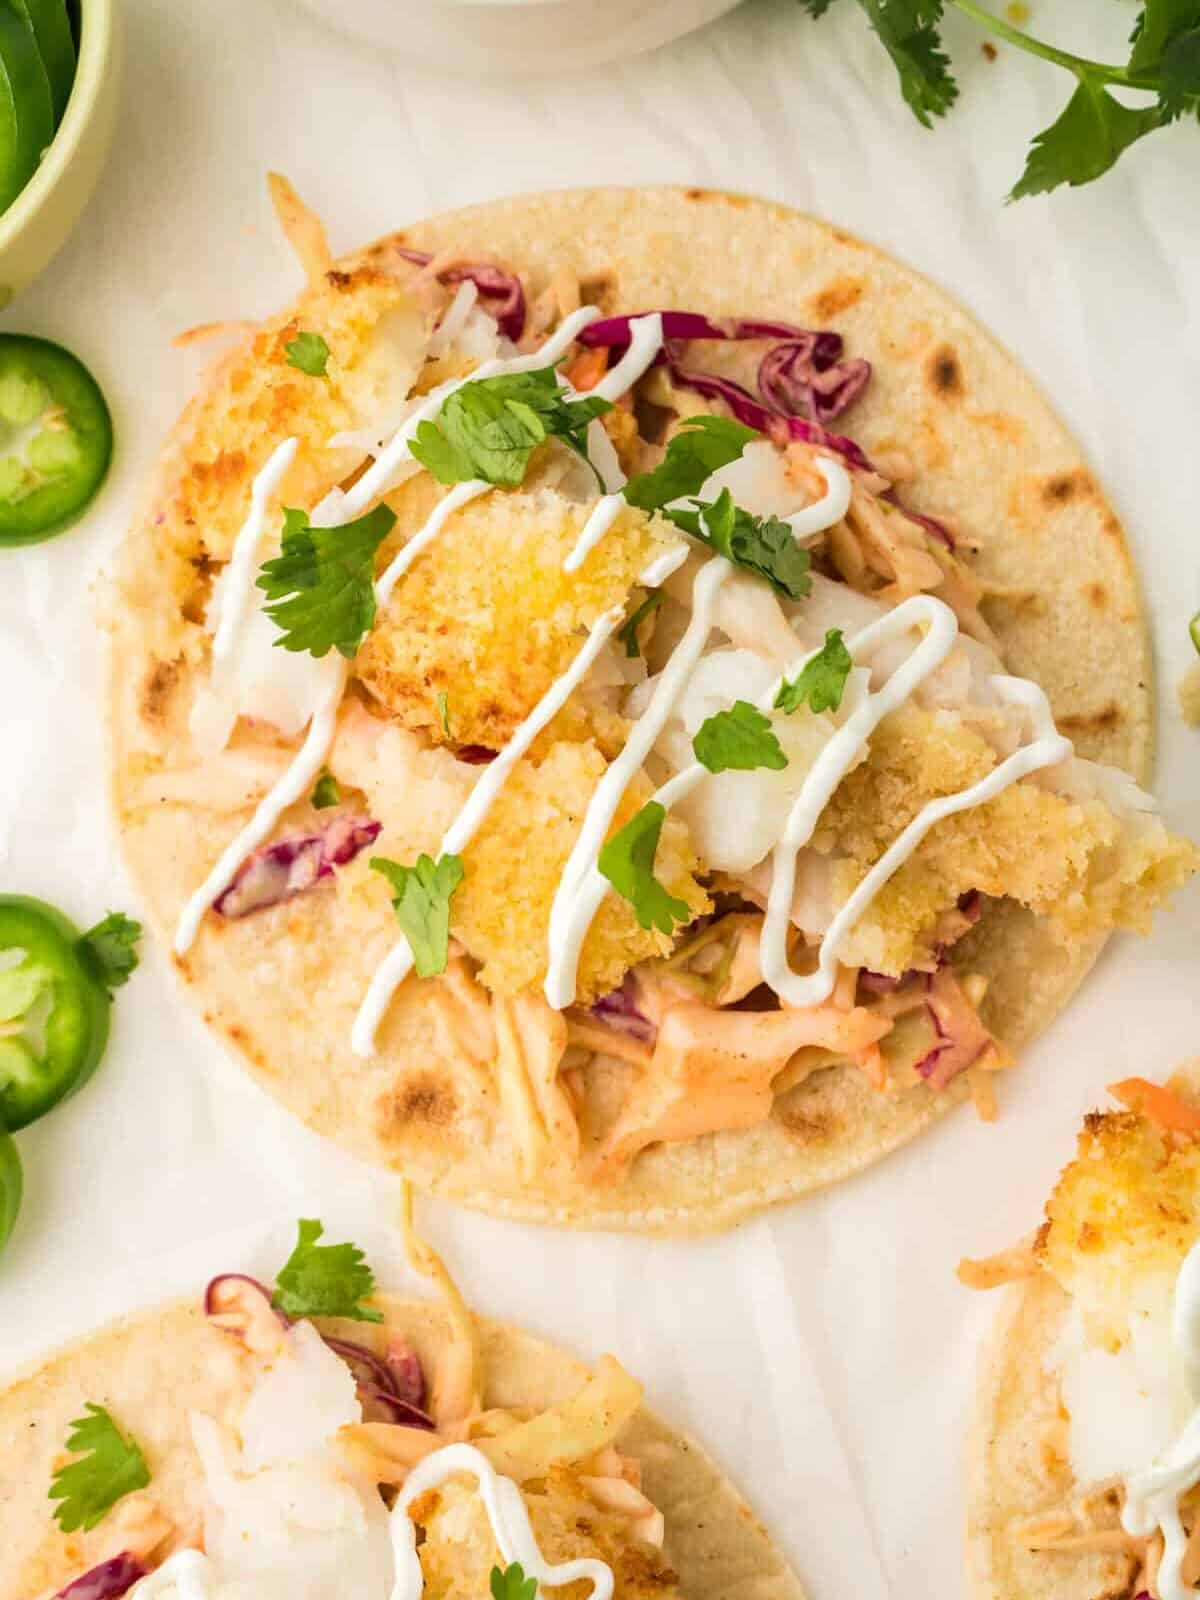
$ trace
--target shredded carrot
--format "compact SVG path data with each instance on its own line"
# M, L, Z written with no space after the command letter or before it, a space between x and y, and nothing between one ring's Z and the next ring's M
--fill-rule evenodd
M570 383L577 391L584 392L593 388L601 381L608 369L608 350L603 348L593 348L582 351L565 367L565 373Z
M957 1265L956 1274L963 1286L973 1289L986 1290L1030 1277L1040 1268L1034 1249L1037 1236L1034 1232L1016 1245L989 1257L977 1260L965 1258Z
M258 325L251 321L227 320L203 324L184 330L175 336L171 343L175 349L183 349L219 338L241 338L253 333Z
M435 1383L434 1416L439 1423L458 1419L450 1415L451 1410L465 1415L480 1408L482 1397L481 1359L478 1334L474 1319L451 1275L438 1254L416 1233L413 1212L413 1191L406 1180L401 1187L401 1227L406 1251L413 1268L436 1283L444 1300L453 1336L452 1342L443 1356L442 1368ZM453 1390L453 1407L449 1404L451 1397L447 1390Z
M1134 1077L1109 1085L1109 1092L1130 1109L1168 1131L1191 1136L1200 1135L1200 1110L1182 1099L1170 1090L1145 1078Z
M305 205L288 179L277 173L270 173L268 177L270 196L284 235L298 258L310 285L318 285L332 264L332 257L325 230L318 217Z
M994 1081L989 1068L978 1064L967 1073L976 1112L980 1119L986 1122L997 1121L998 1109Z

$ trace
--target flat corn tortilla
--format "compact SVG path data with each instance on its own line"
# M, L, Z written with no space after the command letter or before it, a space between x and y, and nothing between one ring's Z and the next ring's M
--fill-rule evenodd
M95 1561L106 1527L64 1536L52 1520L48 1489L71 1424L88 1403L103 1405L142 1446L152 1478L147 1492L180 1529L195 1526L202 1512L202 1473L190 1439L188 1410L217 1412L251 1382L252 1360L236 1341L209 1325L198 1302L182 1302L128 1319L60 1353L0 1392L0 1600L27 1600L53 1593ZM741 1496L698 1444L642 1409L619 1438L620 1448L641 1460L645 1490L667 1519L665 1553L688 1600L724 1600L733 1593L759 1600L804 1600L800 1582ZM487 1407L547 1408L577 1392L589 1371L577 1358L520 1330L478 1318ZM406 1340L431 1372L451 1332L443 1310L430 1302L388 1300L388 1326ZM362 1324L330 1324L330 1328L363 1339Z
M975 1417L968 1441L968 1566L974 1593L982 1600L1134 1600L1141 1583L1138 1557L1124 1551L1029 1551L1013 1536L1014 1525L1045 1513L1070 1509L1079 1497L1068 1454L1069 1420L1061 1400L1058 1376L1046 1367L1070 1307L1070 1298L1050 1271L1042 1270L1007 1290L981 1366ZM1167 1083L1190 1101L1200 1090L1200 1059L1181 1065Z
M915 470L904 494L914 509L950 519L982 544L978 572L1021 593L988 609L1012 670L1038 680L1079 752L1146 779L1152 756L1151 662L1136 575L1120 522L1070 435L1015 361L940 289L865 243L825 223L756 199L699 189L573 191L501 201L419 223L355 256L219 362L170 439L158 483L124 553L113 614L112 749L116 816L149 919L168 940L184 903L251 809L250 788L227 763L202 804L177 798L174 771L147 758L148 728L180 766L196 768L182 708L204 663L199 625L185 620L190 586L202 582L214 484L241 483L285 432L286 380L252 416L261 429L213 461L193 460L214 413L241 406L243 372L301 328L312 296L397 271L395 247L494 255L529 275L536 291L564 266L578 278L584 296L610 311L676 306L711 314L785 318L837 329L852 353L875 361L875 379L852 417L854 435L870 454L906 454ZM969 1094L963 1077L939 1094L922 1087L880 1096L854 1067L832 1067L777 1098L771 1119L756 1128L647 1149L620 1183L602 1189L560 1169L526 1182L488 1073L447 1061L422 984L406 983L391 1005L372 1061L352 1054L349 1031L372 974L396 936L387 916L369 933L345 912L341 895L304 895L236 922L210 916L179 971L208 1021L266 1088L320 1133L446 1197L499 1214L569 1225L660 1231L714 1228L853 1174L901 1145ZM1012 1049L1024 1048L1067 1002L1103 940L1066 944L1015 905L996 903L961 949L990 981L984 1021ZM622 1069L612 1066L615 1106Z

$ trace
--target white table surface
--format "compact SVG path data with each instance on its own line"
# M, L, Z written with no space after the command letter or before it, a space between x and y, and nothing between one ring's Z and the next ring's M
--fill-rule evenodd
M55 900L82 922L135 902L123 877L105 808L93 584L130 517L164 431L193 386L203 355L171 351L171 335L196 322L271 312L298 284L266 204L265 170L283 169L327 219L335 248L347 248L421 213L519 190L588 183L672 182L749 189L824 215L905 257L961 297L1020 355L1078 430L1128 522L1143 566L1163 680L1159 784L1171 822L1200 836L1199 735L1181 725L1171 685L1190 657L1185 620L1200 601L1198 400L1200 393L1200 237L1194 129L1155 135L1101 185L1004 207L1029 135L1054 117L1069 87L1057 71L1004 53L988 64L971 29L952 25L965 96L949 123L930 135L916 126L848 0L817 27L789 0L753 0L716 24L650 56L575 79L484 87L424 76L315 22L286 0L128 0L128 75L116 156L76 238L0 325L54 336L84 355L111 396L120 440L112 482L84 527L44 548L0 553L0 884ZM861 1179L716 1240L671 1242L550 1234L426 1205L423 1216L482 1310L520 1320L586 1352L612 1348L646 1380L653 1402L718 1452L804 1574L814 1598L962 1594L962 1448L979 1341L997 1307L956 1286L955 1259L1006 1245L1032 1225L1083 1112L1118 1075L1161 1072L1198 1049L1200 893L1193 887L1148 943L1116 940L1076 1005L1001 1086L1002 1121L986 1128L965 1112ZM230 1063L173 991L162 949L152 947L118 1003L112 1048L88 1091L20 1137L28 1193L19 1231L0 1265L0 1367L12 1364L138 1299L189 1286L213 1265L279 1261L295 1216L312 1214L391 1261L390 1188L289 1119ZM1117 41L1129 30L1127 7L1059 0L1055 17Z

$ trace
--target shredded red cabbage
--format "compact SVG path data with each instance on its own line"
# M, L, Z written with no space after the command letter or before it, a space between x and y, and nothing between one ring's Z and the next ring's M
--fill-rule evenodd
M952 1080L977 1062L991 1045L991 1038L953 980L945 981L946 975L941 973L930 979L926 1010L937 1032L939 1043L916 1067L918 1074L935 1089L945 1088Z
M490 314L494 317L501 333L514 342L519 341L524 331L526 318L526 304L523 286L519 276L493 264L468 262L449 266L437 273L438 281L445 285L461 283L468 280L474 282L482 298L499 303L489 307ZM431 254L414 249L397 247L397 255L420 266L426 266L433 258Z
M233 1308L231 1303L221 1304L222 1293L226 1285L245 1286L258 1293L270 1306L272 1299L271 1291L260 1281L246 1274L226 1273L214 1277L207 1286L203 1298L203 1307L206 1316L219 1315ZM290 1327L290 1317L272 1306L274 1313L284 1327ZM241 1292L236 1286L233 1294Z
M872 375L869 361L841 362L843 342L835 332L808 330L786 322L749 319L718 321L691 312L663 311L662 315L665 344L657 363L666 365L676 385L725 402L739 421L768 435L779 445L794 439L833 450L859 471L874 472L869 459L854 441L825 427L859 398ZM733 340L782 339L764 357L759 370L760 399L731 379L683 368L675 342L694 339ZM620 348L630 343L633 314L594 321L580 333L580 342L586 346Z
M396 1374L389 1363L366 1347L354 1341L323 1335L324 1343L347 1363L356 1379L361 1399L387 1412L388 1421L431 1431L435 1430L435 1423L421 1405L410 1400L400 1390ZM420 1387L423 1398L425 1384L418 1357L411 1353L420 1373Z
M636 984L631 975L627 975L621 986L596 1000L590 1008L592 1016L604 1024L646 1043L653 1043L657 1035L655 1024L639 1009Z
M216 913L235 920L296 896L334 873L335 868L345 865L380 835L381 824L360 815L342 814L315 832L288 835L253 852L238 870L230 884L213 903Z
M844 362L839 360L842 342L838 335L820 332L805 332L802 337L777 343L762 357L757 378L759 391L770 405L785 415L799 414L823 425L835 419L858 399L870 381L872 364L861 358Z
M860 970L858 980L859 987L871 994L880 995L894 993L910 974L894 977L864 968Z
M54 1600L113 1600L123 1595L147 1574L149 1569L139 1560L129 1553L122 1553L91 1569L59 1592Z
M401 1338L394 1337L389 1340L385 1360L392 1377L394 1390L402 1400L421 1409L426 1409L426 1386L423 1368L418 1353Z
M387 1421L432 1431L436 1426L431 1416L424 1410L425 1380L419 1357L408 1346L399 1346L384 1359L358 1342L322 1333L323 1342L346 1363L353 1375L363 1404L385 1412ZM236 1295L247 1287L271 1305L271 1292L262 1282L246 1274L226 1273L213 1278L206 1288L203 1302L206 1315L220 1314L233 1307L222 1304L222 1293L227 1285L233 1285ZM284 1328L292 1326L291 1317L272 1306L272 1310Z
M950 530L941 520L915 511L902 504L895 488L886 491L881 497L897 507L908 520L917 524L952 552L956 549L957 542Z

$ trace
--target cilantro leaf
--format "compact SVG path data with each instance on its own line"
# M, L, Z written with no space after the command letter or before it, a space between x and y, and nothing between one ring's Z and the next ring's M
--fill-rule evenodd
M95 978L111 991L125 984L138 966L139 958L137 948L143 929L140 923L119 912L109 912L106 917L81 936L77 950L85 965Z
M1169 121L1188 111L1200 111L1200 0L1148 0L1135 25L1131 41L1133 45L1128 68L1131 75L1158 78L1159 106L1165 120Z
M957 97L957 87L941 44L939 28L942 18L942 0L859 0L872 28L886 49L897 71L903 96L919 121L927 128L932 126L932 118L946 113Z
M686 902L671 895L654 874L654 861L666 813L661 803L651 800L603 846L598 859L598 869L622 897L633 905L640 927L671 934L676 924L690 921L692 913Z
M1172 39L1164 53L1160 69L1161 83L1159 95L1159 107L1166 121L1170 121L1185 113L1200 114L1200 25Z
M415 969L420 977L434 976L444 971L448 960L449 912L452 895L464 878L464 868L460 855L441 855L436 862L423 853L412 867L381 857L372 857L369 866L386 877L397 893L392 902L397 918L412 950Z
M447 739L451 739L451 733L449 717L449 708L448 693L443 690L436 694L436 704L439 721L443 734Z
M537 1600L538 1588L537 1579L532 1577L526 1579L522 1566L515 1562L510 1564L502 1571L499 1567L493 1566L490 1576L490 1590L493 1600Z
M330 351L328 344L321 334L303 331L297 334L296 338L285 345L288 365L310 376L317 377L326 377Z
M807 596L811 589L809 552L798 544L789 524L775 517L758 518L735 506L728 490L723 490L716 501L707 503L693 502L697 511L672 510L667 513L677 526L704 542L734 564L755 572L788 598L797 599Z
M847 680L854 663L846 646L840 628L827 631L824 645L805 665L794 680L782 682L774 703L777 708L791 714L807 703L814 713L840 709Z
M652 590L630 616L618 631L616 637L624 645L627 658L634 659L640 655L640 648L638 638L638 630L642 622L662 604L665 597L662 590Z
M712 773L728 770L746 771L760 769L783 770L788 762L768 717L747 701L737 700L732 707L708 717L698 730L693 740L693 750L698 761Z
M272 1305L290 1317L335 1317L373 1323L383 1323L383 1314L360 1303L375 1292L375 1277L359 1249L351 1243L323 1246L317 1243L325 1231L320 1221L309 1219L298 1222L298 1241L290 1257L278 1274Z
M381 504L362 517L339 527L319 528L310 525L306 511L286 509L281 555L264 563L256 583L272 602L264 608L282 632L276 644L294 652L306 651L320 659L333 647L350 660L375 620L374 556L396 521L395 512Z
M336 778L328 769L324 767L312 792L311 803L314 809L325 809L340 803L341 797L340 787Z
M135 1440L123 1436L105 1408L88 1402L85 1408L87 1415L73 1421L65 1448L79 1458L58 1469L53 1477L48 1497L58 1502L53 1513L63 1533L92 1530L121 1498L150 1484L150 1474L143 1455Z
M633 478L624 487L623 494L631 505L647 511L659 509L677 499L696 494L713 473L740 457L748 444L763 437L760 433L730 418L700 415L685 420L667 446L663 461L654 469Z
M1028 155L1024 172L1010 193L1010 199L1048 192L1063 184L1077 186L1091 181L1110 169L1130 144L1163 124L1163 112L1157 105L1134 109L1119 103L1099 82L1084 73L1060 118L1036 136Z
M412 455L444 485L479 479L496 486L515 487L522 483L533 451L549 437L557 437L587 460L586 431L592 420L612 409L611 403L598 396L566 399L554 366L531 372L506 374L467 382L447 397L436 420L422 422L410 446Z

